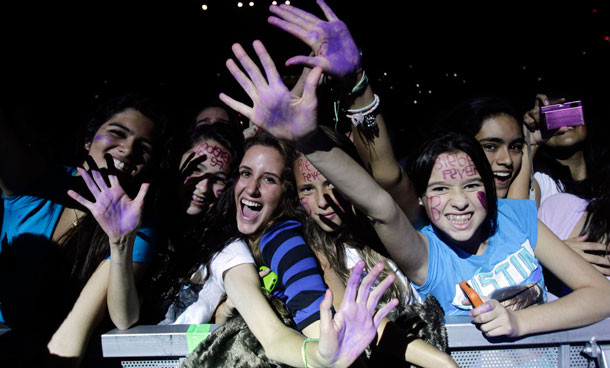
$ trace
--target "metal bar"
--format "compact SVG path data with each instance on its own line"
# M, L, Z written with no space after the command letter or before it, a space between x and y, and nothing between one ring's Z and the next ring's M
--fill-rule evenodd
M510 346L516 346L549 345L568 344L577 342L581 343L589 341L593 336L599 341L605 341L610 342L610 319L606 319L591 325L574 329L558 331L544 334L532 335L517 339L504 337L500 338L486 338L476 327L472 322L472 318L467 316L449 316L445 318L450 348L474 348Z

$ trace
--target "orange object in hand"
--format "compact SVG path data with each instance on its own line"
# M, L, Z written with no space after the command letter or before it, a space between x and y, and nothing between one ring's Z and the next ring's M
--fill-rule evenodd
M470 302L474 309L475 308L479 306L483 303L481 299L474 289L470 287L470 285L465 281L461 281L459 284L462 290L466 295Z

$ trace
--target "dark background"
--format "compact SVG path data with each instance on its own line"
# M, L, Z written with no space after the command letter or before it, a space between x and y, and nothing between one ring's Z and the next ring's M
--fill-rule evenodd
M42 133L47 141L68 147L73 141L73 133L102 98L132 90L138 90L155 96L171 110L175 126L193 119L196 110L222 91L248 102L224 67L232 42L243 42L251 50L250 41L262 39L280 65L288 57L308 52L303 44L266 23L270 1L254 1L255 5L238 8L234 0L94 1L4 4L0 6L1 68L0 74L1 102L6 106L25 103L35 111L34 124L19 129L30 135ZM404 154L432 122L441 119L452 106L464 98L494 94L506 98L521 112L532 106L536 92L563 91L583 101L587 121L595 139L604 146L607 135L610 64L610 6L578 2L567 6L549 6L510 3L445 5L438 2L375 1L329 0L329 4L348 26L364 54L365 66L398 142L398 154ZM293 5L321 14L313 0L293 0ZM298 74L299 70L283 68L285 74ZM200 9L203 2L209 6L207 12Z

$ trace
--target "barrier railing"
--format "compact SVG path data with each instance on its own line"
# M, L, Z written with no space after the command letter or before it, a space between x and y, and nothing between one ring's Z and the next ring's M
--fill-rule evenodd
M472 323L470 317L466 316L446 317L446 324L451 354L460 367L587 367L591 366L610 367L610 319L603 320L595 324L579 328L529 336L517 339L503 338L486 338Z
M586 367L594 366L601 367L610 367L610 318L586 327L543 334L533 335L517 339L503 338L487 339L472 323L469 316L446 317L446 324L451 354L460 367ZM204 325L197 327L186 325L170 325L168 326L138 326L124 331L114 330L102 335L102 349L105 357L122 357L123 367L178 367L183 359L194 346L206 336L208 328L210 332L218 325Z

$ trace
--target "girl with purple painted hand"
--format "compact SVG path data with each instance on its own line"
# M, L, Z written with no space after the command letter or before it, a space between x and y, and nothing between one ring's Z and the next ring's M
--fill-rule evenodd
M294 366L307 366L307 362L314 366L346 366L355 360L374 337L377 325L396 303L392 302L378 312L374 307L392 281L391 277L370 289L384 267L378 265L365 279L356 293L363 265L356 266L348 287L349 291L341 303L336 303L339 313L333 317L330 312L333 294L322 289L317 294L297 293L303 287L301 281L309 282L317 276L313 273L294 278L278 280L278 284L290 290L285 293L294 299L287 301L297 328L310 337L320 336L320 342L304 343L304 337L280 321L261 291L259 278L251 251L256 252L260 242L283 244L266 233L283 212L288 196L283 193L291 186L283 182L286 171L283 146L270 136L250 140L243 155L243 145L228 126L222 123L195 127L181 151L179 177L176 191L179 195L179 201L170 201L180 206L170 211L175 217L170 234L172 269L165 276L176 286L166 294L174 298L161 324L179 324L224 323L237 310L261 345L268 358ZM287 265L269 265L282 277ZM289 229L282 228L281 233L285 235ZM302 255L296 243L297 254ZM239 162L239 171L234 170Z
M352 203L372 219L377 234L399 267L417 287L420 294L434 294L448 314L470 314L487 336L520 336L538 332L577 327L598 321L609 316L610 286L602 276L558 239L542 224L537 221L535 205L529 201L497 200L491 168L478 142L456 133L443 134L424 145L411 171L417 193L432 224L418 232L390 196L357 164L330 141L318 126L316 112L317 107L316 88L323 69L316 66L307 77L302 98L293 97L281 82L273 61L261 43L255 40L254 47L266 74L266 78L238 44L232 49L248 75L244 74L232 60L227 61L228 68L253 101L252 108L221 93L220 98L230 106L276 137L295 142L313 165ZM571 294L555 301L514 311L507 309L497 300L487 298L495 289L531 283L532 294L541 293L544 300L544 287L540 262L574 290ZM458 285L461 280L468 280L484 299L484 304L470 311L461 303L465 298Z
M3 120L0 125L2 140L0 183L4 197L5 213L2 229L2 256L7 264L18 263L26 246L37 272L31 273L45 281L45 288L32 291L32 298L49 298L54 303L47 303L50 317L39 324L40 340L44 340L49 353L58 359L78 364L83 355L92 332L102 320L107 307L113 323L120 328L127 328L138 319L139 306L135 282L143 273L152 256L152 229L141 224L142 212L148 184L141 184L147 175L157 166L165 120L164 115L146 98L136 95L127 95L110 101L99 108L89 122L82 145L88 156L84 165L89 170L57 167L45 168L44 158L34 157L12 137L10 127ZM38 321L37 314L28 312L29 303L25 300L16 301L12 299L13 288L3 286L5 299L0 300L2 315L18 336L23 328ZM13 164L3 164L7 161L14 163L15 152L24 152L19 156L27 171ZM76 193L75 189L82 194L88 191L82 187L82 179L93 196L86 198ZM59 283L52 281L60 275L66 276ZM77 201L72 202L67 194Z
M358 211L336 191L333 185L310 163L305 156L301 155L294 165L297 188L300 202L319 228L325 232L323 249L313 249L318 258L324 260L322 267L340 275L343 283L346 275L356 262L364 260L368 266L380 261L386 264L387 273L395 275L397 280L387 292L386 301L389 295L398 298L403 304L420 303L419 297L415 291L411 289L411 284L391 260L379 253L385 253L367 218ZM396 324L385 319L380 327L375 349L377 364L395 364L403 359L419 366L429 367L451 366L455 364L448 355L443 353L421 339L417 339ZM345 150L353 151L350 156L356 160L357 154L349 139L325 128L325 133ZM446 347L436 339L436 334L425 335L439 346ZM339 295L342 285L329 285L338 290L334 293ZM436 302L429 302L426 306L435 305ZM383 359L395 359L390 362ZM374 249L371 244L379 247Z
M380 264L363 281L358 297L354 292L364 265L358 264L351 278L342 304L337 303L339 313L331 318L332 294L326 288L311 253L296 229L301 226L294 219L298 210L294 188L288 175L291 171L286 147L265 133L247 141L244 156L205 225L203 237L206 244L218 244L214 247L222 254L226 249L251 251L259 263L264 263L277 273L279 278L273 296L286 300L287 310L297 329L309 337L320 337L319 342L304 343L304 337L281 323L261 292L259 277L253 262L242 261L232 264L221 273L217 272L209 277L219 279L228 298L261 344L268 358L294 366L326 366L347 366L355 360L374 337L376 329L384 316L397 304L393 300L377 312L375 305L394 279L391 275L369 294L363 290L370 287L383 268ZM175 321L194 323L184 314L180 314ZM208 296L200 295L197 305ZM211 260L216 263L218 256L214 255Z
M301 78L292 92L298 95L302 94L304 79L312 67L320 67L333 83L338 84L338 90L342 91L340 101L335 102L335 113L340 111L351 117L336 116L335 128L349 136L355 145L364 165L378 183L390 193L411 221L418 224L425 216L417 202L417 198L412 183L396 159L386 124L379 108L380 98L374 92L363 68L360 53L345 23L340 20L323 0L317 0L318 4L324 13L326 20L320 19L314 15L289 5L270 6L270 11L275 15L268 18L269 23L289 33L307 44L312 50L311 56L295 56L286 61L287 66L304 64L305 68ZM344 122L350 125L344 127Z

